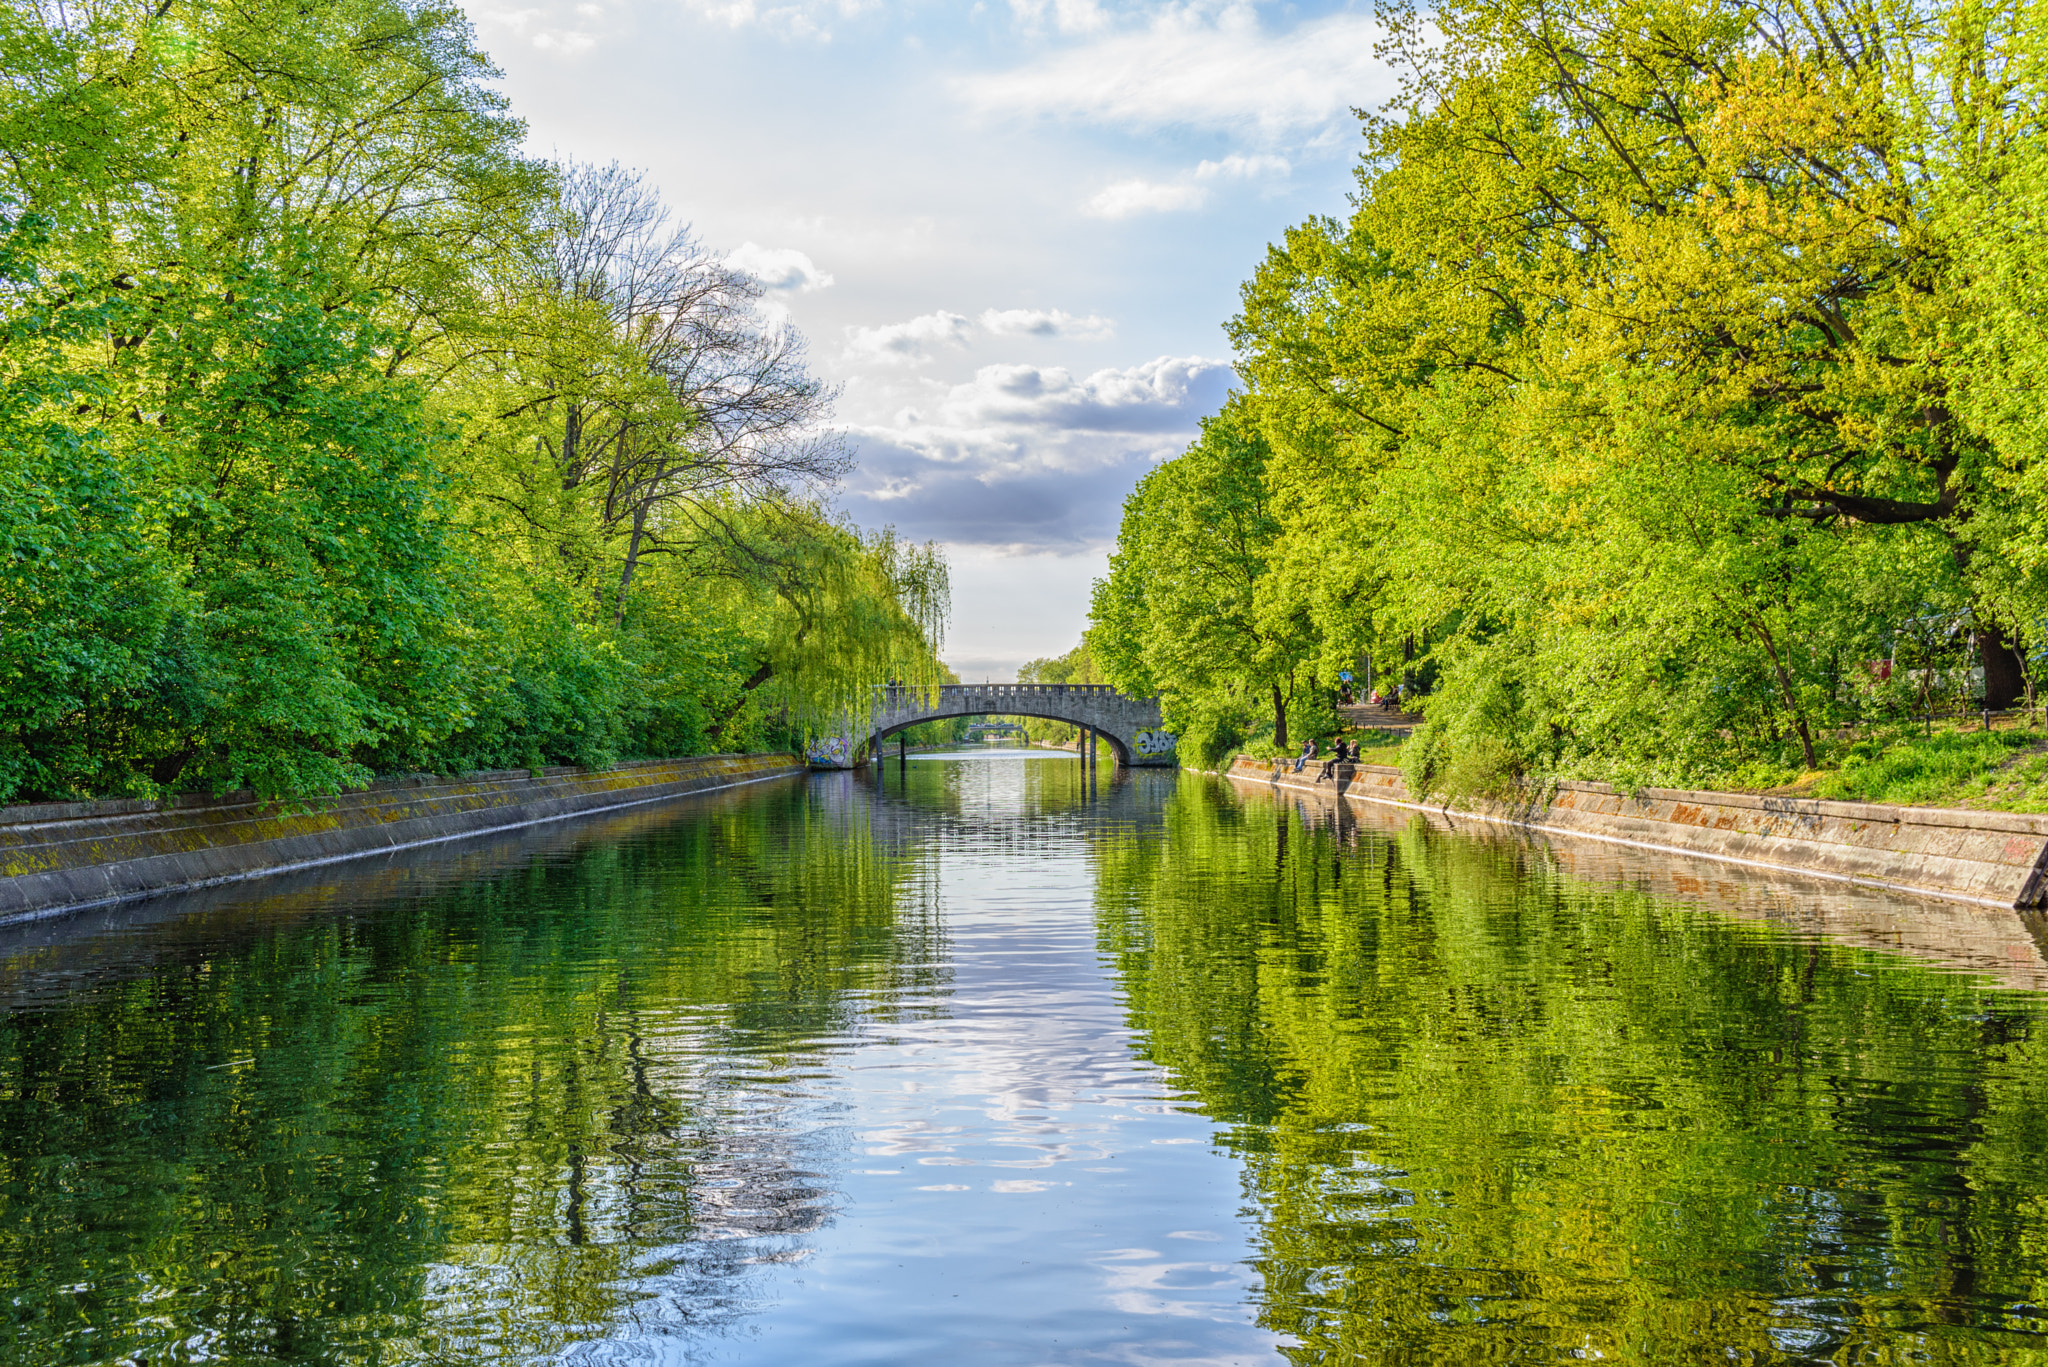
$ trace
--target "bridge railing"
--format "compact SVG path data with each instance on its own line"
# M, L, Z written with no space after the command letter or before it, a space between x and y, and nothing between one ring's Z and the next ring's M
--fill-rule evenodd
M942 695L971 695L1010 697L1084 696L1117 694L1115 686L1098 684L990 684L948 684L938 686L937 691ZM877 691L884 694L892 704L899 698L908 699L926 695L927 690L892 685L878 687Z

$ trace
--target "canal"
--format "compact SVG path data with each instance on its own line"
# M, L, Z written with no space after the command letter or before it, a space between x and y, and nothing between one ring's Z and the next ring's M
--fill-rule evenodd
M10 1363L1398 1364L1555 1362L2048 1362L2048 970L2020 917L1767 882L1730 870L1476 835L1299 804L1174 772L1088 775L1071 756L977 751L752 786L655 808L172 899L0 939L0 1360Z

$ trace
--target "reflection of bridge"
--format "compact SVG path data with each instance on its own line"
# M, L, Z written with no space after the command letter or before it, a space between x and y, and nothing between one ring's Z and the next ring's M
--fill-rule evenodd
M1129 766L1171 766L1177 763L1173 736L1162 730L1158 699L1133 699L1106 685L1030 684L958 684L929 689L894 687L877 689L872 714L853 734L823 739L812 747L811 762L826 767L850 767L865 762L889 735L924 722L967 716L1025 716L1069 723L1110 743L1119 764Z

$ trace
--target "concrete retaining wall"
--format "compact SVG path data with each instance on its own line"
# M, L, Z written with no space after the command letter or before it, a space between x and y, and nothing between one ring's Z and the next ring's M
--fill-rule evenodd
M1228 775L1233 781L1324 793L1333 798L1420 810L1454 820L1467 820L1610 842L2005 908L2035 908L2048 901L2048 816L1758 796L1685 790L1645 789L1631 798L1602 783L1558 782L1547 803L1416 803L1408 792L1398 769L1377 765L1340 765L1334 778L1318 781L1319 762L1295 774L1292 765L1240 758Z
M186 797L163 803L123 801L0 807L0 926L402 848L648 803L683 794L804 772L788 755L718 755L623 765L597 772L568 767L469 774L453 779L418 776L381 781L362 791L285 803L257 801L247 793L217 800Z
M1306 824L1320 826L1345 844L1414 838L1423 830L1456 832L1464 846L1483 842L1512 863L1514 879L1546 873L1577 886L1623 887L1659 900L1709 906L1717 916L1761 922L1862 948L1906 955L1940 967L1984 976L2004 987L2033 992L2048 992L2048 917L2037 911L2008 910L1865 885L1847 879L1737 863L1677 850L1608 839L1557 839L1525 827L1446 816L1439 809L1373 801L1341 801L1328 784L1309 786L1260 784L1255 787L1268 802L1294 810ZM1456 895L1469 881L1436 882L1434 861L1424 857L1406 866L1423 887ZM4 960L0 960L0 1002L4 1002Z

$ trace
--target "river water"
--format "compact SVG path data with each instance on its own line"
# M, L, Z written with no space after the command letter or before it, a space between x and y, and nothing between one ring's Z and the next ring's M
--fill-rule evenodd
M0 1353L4 1363L330 1363L1109 1364L2048 1361L2048 967L2019 917L1766 882L1726 870L1480 836L1291 803L1190 774L1086 772L1068 755L976 752L786 781L157 903L0 939Z

